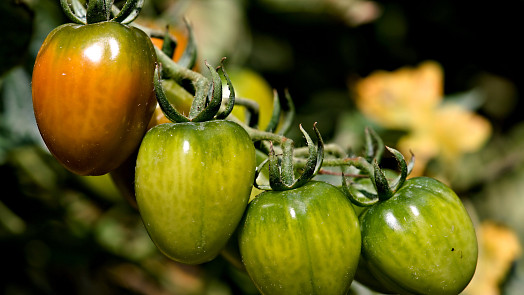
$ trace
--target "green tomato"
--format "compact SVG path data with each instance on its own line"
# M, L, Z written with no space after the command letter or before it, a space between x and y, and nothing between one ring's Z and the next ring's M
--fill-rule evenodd
M237 124L229 121L210 121L198 123L162 124L150 129L144 138L138 153L135 176L135 186L137 205L148 233L160 251L173 260L188 264L200 264L211 260L217 256L235 230L246 208L253 183L255 168L255 151L253 143L245 130Z
M361 240L358 220L351 204L342 192L332 185L322 182L312 181L301 187L286 191L267 191L259 195L249 204L242 224L239 229L239 248L247 272L259 290L263 294L347 294L353 279L358 263L361 246Z
M240 270L245 271L245 268L242 261L239 249L238 242L238 227L237 229L227 244L221 252L222 257L232 265ZM261 183L268 183L269 173L267 165L265 165L258 175L258 180ZM256 159L257 165L261 164L268 156L257 148L256 153ZM258 195L264 191L253 186L250 194L249 203Z
M461 201L451 189L435 179L425 177L411 178L388 200L375 204L360 215L360 220L362 235L362 263L378 282L380 287L401 294L458 294L467 286L475 272L478 254L478 249L475 231L471 220Z

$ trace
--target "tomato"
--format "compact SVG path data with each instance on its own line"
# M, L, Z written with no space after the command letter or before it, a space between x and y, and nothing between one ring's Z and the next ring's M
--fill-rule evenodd
M476 234L471 220L461 201L451 189L435 179L424 177L410 178L391 198L377 203L361 213L360 220L362 235L362 262L384 289L401 294L458 294L467 286L475 271L478 253Z
M361 239L358 221L351 204L344 194L334 186L323 182L311 181L302 186L288 191L266 191L257 196L248 206L244 219L239 228L239 248L246 270L256 286L262 294L347 294L353 279L358 263L361 246Z
M238 227L237 229L222 251L221 252L222 257L232 265L241 270L246 271L242 261L238 245ZM261 183L269 183L269 173L267 165L262 168L259 174L257 180ZM256 153L256 161L257 165L261 164L268 156L257 148ZM252 201L258 195L265 191L253 186L250 195L248 203Z
M154 48L148 36L138 29L114 22L101 22L87 25L66 24L56 28L46 38L37 56L33 72L32 84L33 106L36 119L41 135L49 150L62 165L73 172L82 175L101 175L109 172L120 166L138 147L155 108L156 104L153 83L153 78L156 56Z
M135 188L137 204L145 226L152 240L162 253L173 260L188 264L197 264L209 261L217 256L235 230L245 210L253 184L255 169L255 148L247 132L237 124L229 121L215 120L198 123L167 123L156 126L148 131L140 147L136 163L135 180Z
M268 126L272 116L273 108L273 90L265 79L259 74L251 70L244 68L235 68L228 70L228 74L235 88L236 97L253 100L259 105L259 119L258 124L259 129L263 130ZM246 121L246 110L244 106L236 105L231 113L237 118L242 121ZM229 91L225 87L224 91Z

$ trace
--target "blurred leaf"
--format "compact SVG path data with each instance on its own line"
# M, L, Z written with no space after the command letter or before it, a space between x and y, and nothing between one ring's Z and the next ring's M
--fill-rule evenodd
M109 174L98 176L76 176L80 182L87 186L87 188L97 195L105 199L116 203L122 201L123 199L120 192L111 178Z
M319 14L320 13L328 13L343 20L350 26L354 26L370 22L376 19L380 15L380 10L377 4L373 1L351 0L289 0L285 1L277 0L262 0L263 4L278 12L302 12Z
M198 54L201 60L206 60L213 65L219 65L221 58L225 56L232 61L240 61L244 60L251 47L250 36L248 31L249 27L246 21L244 8L241 1L174 1L172 6L160 16L168 23L181 20L186 17L193 28L198 48ZM200 68L206 68L203 64Z
M520 123L513 126L511 130L505 134L501 134L491 139L489 143L481 150L474 154L465 155L456 166L452 180L452 186L459 191L466 191L481 185L488 184L488 187L505 182L510 182L516 172L511 172L522 168L518 168L524 165L524 153L521 152L524 148L524 123Z
M524 130L521 125L519 132L515 132L507 139L506 144L497 144L499 149L490 151L489 155L484 156L494 155L492 159L483 157L484 165L479 164L478 168L469 167L470 174L475 174L476 180L484 184L481 191L476 194L471 198L481 219L489 219L501 224L515 231L518 237L520 244L524 244L524 217L521 204L524 204L524 158L522 155L523 134ZM521 294L524 286L524 258L517 261L515 269L510 274L503 283L511 290L506 294ZM474 170L474 169L481 169L480 173Z
M116 207L106 212L97 220L95 228L95 234L97 241L109 251L132 261L140 261L153 254L158 253L158 251L149 237L138 214L134 211L130 212L127 208L122 208Z
M17 143L22 142L32 142L43 143L37 127L32 105L31 82L29 74L20 67L16 67L5 76L0 93L0 97L3 97L1 108L2 112L0 115L0 130L3 130L13 142Z
M1 234L4 228L10 234L20 234L24 232L26 228L26 225L23 219L22 219L12 212L8 207L4 205L4 203L0 201L0 226L3 228L0 231Z

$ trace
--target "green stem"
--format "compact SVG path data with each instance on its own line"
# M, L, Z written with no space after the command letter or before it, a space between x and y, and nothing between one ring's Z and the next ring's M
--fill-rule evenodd
M295 116L295 107L290 94L288 90L286 88L285 92L285 96L286 106L287 110L286 110L282 126L279 132L279 134L287 134L293 124Z
M207 96L212 89L212 82L201 74L190 69L181 66L176 63L159 48L155 47L156 54L159 61L162 65L162 73L168 78L172 79L180 85L185 80L190 80L195 90L194 100L192 107L192 113L189 114L189 118L196 113L195 109L203 110L205 107Z
M269 132L273 132L277 128L280 121L281 110L281 106L279 96L277 91L273 89L273 108L272 115L268 124L266 127L265 131Z
M246 110L247 115L246 116L246 122L242 122L245 123L250 127L255 129L258 127L259 113L259 104L255 101L249 99L236 97L235 100L235 105L239 105L244 107Z
M224 57L221 61L221 66L220 68L226 80L228 87L229 91L229 95L228 99L226 103L225 109L221 110L219 110L216 116L216 119L224 119L228 117L231 113L233 109L236 102L235 90L231 81L228 74L227 73L223 64L223 62L225 59Z
M292 186L295 180L294 173L293 156L294 142L290 139L286 138L281 142L282 154L281 171L282 177L282 181L287 187Z
M200 122L211 120L219 111L222 103L222 82L220 76L215 69L206 62L206 65L210 71L212 76L210 93L209 95L201 98L196 96L189 112L189 118L191 121ZM207 101L209 96L211 96L211 100Z
M138 16L144 4L144 0L127 0L124 5L120 11L112 20L112 21L119 22L123 24L128 24L135 20Z
M196 62L197 56L197 49L196 42L195 40L193 31L187 19L184 19L185 24L187 29L187 34L188 38L187 40L187 44L183 53L177 63L187 68L193 68Z
M164 33L162 37L163 41L161 50L168 56L173 56L177 46L177 42L174 37L170 34L169 30L169 26L167 25L165 29Z
M332 155L337 158L346 158L347 156L343 149L337 144L333 143L329 143L331 144L325 144L324 147L324 153L327 155ZM309 154L309 150L308 147L299 147L301 148L296 148L294 151L294 156L297 157L305 157ZM325 160L327 159L326 157Z
M60 3L63 11L69 19L75 23L80 24L86 24L86 13L85 9L86 8L82 9L83 7L79 2L78 0L72 0L71 2L71 6L69 5L68 0L60 0ZM70 9L72 5L73 9Z
M90 24L107 21L110 19L112 7L114 0L90 0L88 4L86 15L86 24Z

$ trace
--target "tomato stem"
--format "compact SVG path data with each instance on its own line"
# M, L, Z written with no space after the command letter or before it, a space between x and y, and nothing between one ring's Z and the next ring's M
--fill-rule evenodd
M176 62L182 67L190 69L194 67L196 63L197 57L197 48L196 43L191 25L190 25L188 20L184 18L184 22L186 26L187 32L187 43L183 53L179 60Z
M144 0L127 0L124 5L120 11L113 5L113 14L116 16L111 20L117 22L124 24L128 24L134 21L138 16L144 4Z
M281 169L280 167L283 183L287 186L292 186L295 180L294 173L293 156L294 142L291 140L287 139L282 142L282 149L283 155L281 163Z
M63 11L69 19L75 23L80 24L86 24L86 8L77 0L71 0L71 6L68 2L68 0L60 0L60 3Z
M228 86L229 94L229 96L227 100L226 105L224 109L220 109L216 115L216 119L226 119L231 113L233 109L236 102L236 100L235 91L232 83L227 73L223 64L223 61L227 58L223 57L221 61L221 65L220 68L225 78L226 82Z
M78 0L60 0L62 10L71 21L78 24L91 24L106 21L112 21L124 24L129 24L137 18L144 4L144 0L129 0L125 2L121 10L120 10L113 4L115 0L91 0L87 1L87 8Z
M206 96L199 97L195 97L193 103L189 112L189 120L196 122L201 122L211 120L219 112L222 101L222 81L217 71L210 65L206 61L206 65L211 73L211 86L210 93Z
M99 22L108 21L111 15L111 8L113 4L114 0L90 0L88 3L86 17L86 23L91 24Z
M374 130L374 129L367 127L365 130L365 141L366 155L366 159L369 163L375 160L380 163L384 150L384 144L382 140Z
M270 143L270 150L268 160L263 162L256 170L260 171L266 163L269 163L269 186L262 187L258 185L255 177L255 186L263 189L280 191L294 189L299 187L305 184L316 175L322 166L323 158L323 141L315 123L313 127L318 139L316 147L310 136L300 125L300 129L306 139L309 152L309 156L298 179L295 179L295 171L293 153L293 141L288 138L282 138L280 143L282 151L281 155L276 154L272 140Z
M258 128L259 112L259 104L255 101L254 100L237 97L235 99L235 104L243 106L247 111L246 112L246 117L245 122L249 127L254 128Z
M269 132L273 132L277 127L280 121L281 109L280 99L277 91L274 88L273 93L273 108L271 117L269 122L267 126L266 127L265 131ZM284 134L286 133L282 133L280 134Z
M390 188L387 180L383 171L379 166L378 161L375 160L373 163L374 171L374 177L372 178L375 189L377 194L380 201L384 201L392 197L393 193Z
M163 41L161 49L167 56L173 56L177 46L177 42L175 38L170 34L169 29L169 25L166 25L165 31L164 32L162 36L160 37Z

